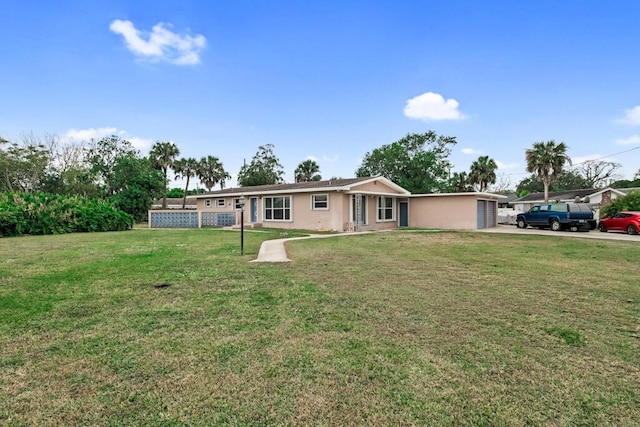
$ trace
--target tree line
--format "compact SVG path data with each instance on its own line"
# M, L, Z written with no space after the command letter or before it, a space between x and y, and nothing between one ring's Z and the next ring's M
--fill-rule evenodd
M17 194L46 194L76 196L89 199L94 198L107 201L116 208L133 216L137 221L144 220L154 201L162 198L162 207L166 208L167 195L175 195L175 188L169 193L168 185L171 179L181 179L185 182L184 190L179 191L179 196L183 198L183 209L186 203L186 196L194 191L188 190L196 178L210 192L218 185L223 189L231 177L218 157L212 155L204 156L198 160L192 157L180 157L180 150L174 142L158 141L154 143L148 155L144 156L127 140L115 135L87 141L62 143L58 136L50 134L42 136L26 134L17 142L0 138L0 193ZM243 186L284 183L284 169L273 151L274 145L268 144L260 147L250 163L242 166L238 175L238 185ZM317 181L321 178L318 164L313 160L305 160L299 164L295 171L296 182Z
M488 156L481 156L471 164L469 171L449 173L453 167L449 160L452 148L456 143L455 137L441 136L431 131L423 134L410 134L395 142L379 147L365 154L361 165L356 172L356 176L382 175L392 180L413 193L443 193L476 191L487 192L498 179L496 172L498 168L497 162ZM522 196L534 192L544 192L548 199L548 191L555 191L604 187L611 186L618 188L640 186L640 170L633 181L619 180L616 171L622 166L617 163L600 160L594 160L583 162L571 169L572 163L567 153L568 148L565 143L552 141L534 142L531 148L526 150L525 155L527 171L533 173L517 184L516 189L512 188L510 182L503 182L491 191L503 193L516 192Z
M20 144L0 138L0 191L29 193L38 192L100 198L108 201L115 207L134 216L136 220L144 220L154 200L162 199L162 206L166 208L167 188L171 178L184 180L183 207L191 184L197 178L209 192L219 185L222 190L231 177L218 157L210 155L197 159L190 157L180 157L180 150L174 142L156 141L146 157L129 142L116 135L88 141L64 143L55 135L36 136L29 134L23 136ZM366 153L355 173L356 177L383 176L415 194L479 191L489 191L497 180L496 171L498 167L496 161L488 156L481 156L472 163L468 172L451 172L453 168L450 158L452 148L457 142L455 137L440 135L430 131L421 134L414 133ZM527 170L533 174L519 182L515 190L521 195L531 192L544 191L547 198L549 191L602 187L606 185L619 186L640 186L640 176L636 176L634 181L614 181L619 164L602 161L583 162L574 169L568 169L571 163L566 144L548 141L534 143L525 153ZM284 183L284 169L271 144L260 146L250 162L242 165L237 176L237 184L241 187ZM294 171L295 182L317 181L322 179L317 161L308 159L301 162ZM504 182L501 189L493 187L492 191L511 190Z

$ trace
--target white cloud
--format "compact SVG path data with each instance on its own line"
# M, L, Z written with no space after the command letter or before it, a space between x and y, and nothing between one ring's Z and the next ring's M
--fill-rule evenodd
M449 99L445 100L443 96L432 92L428 92L408 100L404 110L404 115L410 118L426 121L453 120L460 120L467 117L458 110L459 103L454 99Z
M323 154L322 159L325 162L334 163L332 162L337 162L339 158L338 155L328 156Z
M63 141L82 141L99 140L103 138L115 135L130 142L137 149L142 150L149 149L153 142L151 139L147 139L129 136L126 131L118 129L114 127L104 127L100 128L93 128L77 130L75 129L71 129L62 136Z
M620 145L633 145L640 144L640 135L633 135L627 138L617 139L615 142Z
M622 119L618 120L618 122L631 125L640 125L640 106L636 106L636 107L626 110L625 111L625 117Z
M467 155L480 155L484 153L480 150L476 150L472 148L464 148L460 151L464 154Z
M63 137L68 140L87 141L94 139L99 139L113 135L121 136L126 132L121 131L114 127L105 127L101 128L93 128L77 130L75 129L71 129L64 134Z
M153 142L152 140L143 138L133 137L129 137L127 138L123 138L125 139L132 143L132 145L136 148L140 150L144 150L148 149L152 146Z
M180 65L191 65L200 63L199 51L206 47L206 38L202 35L191 36L178 34L167 29L172 24L158 23L153 27L151 33L140 31L136 29L131 21L119 20L114 20L110 25L110 30L115 33L123 36L128 49L136 55L145 58L153 60L161 60Z
M518 169L520 166L520 164L516 162L511 163L507 163L497 160L495 160L496 163L498 167L498 169L503 170L509 170Z

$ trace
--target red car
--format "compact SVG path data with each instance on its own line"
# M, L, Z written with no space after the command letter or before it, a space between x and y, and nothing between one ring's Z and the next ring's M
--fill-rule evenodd
M601 232L606 232L610 230L615 230L627 232L629 234L637 234L640 230L640 212L628 211L620 212L611 217L604 218L599 221L598 228Z

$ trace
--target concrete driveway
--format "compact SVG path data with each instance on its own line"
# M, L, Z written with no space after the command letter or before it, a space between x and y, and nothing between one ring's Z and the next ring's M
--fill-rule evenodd
M556 232L546 229L528 228L524 229L520 229L513 225L499 225L496 227L479 230L479 232L490 233L526 234L530 234L569 237L577 238L598 239L607 240L630 241L640 243L640 235L630 235L620 232L600 232L596 229L588 232L582 232L560 231Z

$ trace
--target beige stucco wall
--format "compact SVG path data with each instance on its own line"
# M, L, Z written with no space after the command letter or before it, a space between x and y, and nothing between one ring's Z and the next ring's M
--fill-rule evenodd
M396 189L390 187L381 182L377 181L373 181L365 184L357 185L353 186L350 191L352 192L382 193L386 194L393 193L399 193Z
M199 211L214 212L230 212L234 211L233 198L229 197L225 198L217 197L213 197L209 199L196 199L197 204L197 208ZM225 207L216 207L216 199L225 199ZM206 200L211 200L211 207L205 207Z
M351 199L352 195L340 192L319 192L313 193L275 194L268 197L288 196L292 197L291 221L270 221L264 219L263 202L263 196L258 196L258 217L257 224L267 227L289 229L328 230L333 231L345 231L351 218ZM380 230L396 228L398 223L398 213L397 202L395 206L395 217L393 221L377 222L377 196L363 194L366 203L367 223L361 228L368 230ZM210 212L236 212L236 223L240 224L240 211L234 208L234 197L225 197L225 207L217 207L215 198L211 198L211 207L205 207L205 199L197 199L197 211ZM329 210L312 210L312 194L327 194L329 198ZM251 224L250 205L250 199L255 196L246 195L244 219L245 224ZM379 183L375 189L382 192L392 192L392 189Z
M291 196L291 220L280 220L276 221L264 220L263 201L263 196L245 195L245 203L244 220L245 224L251 224L251 199L257 196L258 204L257 224L261 224L265 227L292 229L324 230L343 231L345 224L342 216L345 211L345 201L349 204L346 194L333 192L319 192L317 193L279 194L270 195L267 197ZM236 223L240 224L240 210L235 210L233 200L238 197L225 197L225 207L217 207L215 198L211 198L211 207L205 207L205 199L197 199L197 210L207 212L236 212ZM327 194L329 198L329 210L312 210L312 194ZM346 210L348 212L348 204Z
M445 196L435 196L413 197L410 199L409 212L409 226L421 228L436 228L449 229L472 230L477 229L477 204L478 198L473 195L449 195ZM497 208L494 216L497 218Z
M360 230L383 230L397 228L399 211L397 203L399 199L406 200L406 196L395 197L396 202L394 204L394 219L391 221L377 221L377 210L378 196L363 194L362 197L364 198L366 206L366 223L360 226ZM352 203L353 194L347 194L344 200L345 206L343 217L347 223L351 221ZM364 191L361 187L357 189ZM394 190L388 189L390 191Z
M268 195L277 197L290 195L292 199L291 221L264 221L263 196L258 196L258 223L265 227L295 229L345 231L347 225L351 220L351 193L329 192L282 194ZM426 196L416 196L408 198L409 220L409 227L472 230L477 228L477 201L486 199L474 194L466 195ZM397 195L393 221L377 222L377 195L363 194L367 208L367 223L360 228L364 230L381 230L397 228L399 220L399 201L408 199L403 195ZM236 212L236 223L240 224L240 211L235 209L233 203L234 197L225 197L225 207L216 207L216 197L211 197L211 207L205 207L205 199L197 199L198 211L223 212ZM329 210L312 210L311 194L329 194ZM367 192L395 193L395 190L379 182L375 184L372 182L357 188L358 191ZM250 206L251 194L245 194L245 224L251 224ZM496 202L494 215L497 220L497 203Z
M302 193L290 195L292 199L291 221L269 221L264 219L263 205L262 198L260 198L259 205L259 221L266 227L293 229L322 230L343 231L343 226L341 216L343 199L341 194L335 193L319 192L317 193ZM327 194L329 197L329 208L326 210L316 210L312 209L312 194Z

